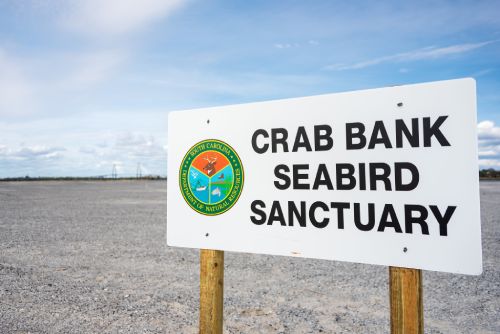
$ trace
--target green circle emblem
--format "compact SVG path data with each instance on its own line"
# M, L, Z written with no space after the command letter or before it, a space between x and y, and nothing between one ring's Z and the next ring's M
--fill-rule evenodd
M221 214L229 210L237 201L242 191L244 179L243 167L240 158L234 149L229 145L222 141L214 139L210 139L199 142L189 149L182 161L179 173L179 181L181 194L187 203L191 208L199 213L212 216Z

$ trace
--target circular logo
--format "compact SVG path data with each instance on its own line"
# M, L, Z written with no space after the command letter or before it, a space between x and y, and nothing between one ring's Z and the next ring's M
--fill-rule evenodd
M226 143L215 139L208 139L200 142L191 147L184 157L181 164L179 176L180 190L185 200L191 208L200 213L206 215L216 215L221 214L229 210L237 201L242 191L244 176L243 167L240 158L234 149Z

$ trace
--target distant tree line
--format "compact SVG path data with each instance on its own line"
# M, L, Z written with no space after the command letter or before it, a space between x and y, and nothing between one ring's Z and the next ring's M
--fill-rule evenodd
M93 181L98 180L102 181L125 180L164 180L168 179L164 176L154 175L147 175L149 176L133 177L119 177L115 178L98 176L86 177L32 177L28 176L22 177L14 177L0 178L0 181L74 181L78 180L83 181ZM500 170L496 170L492 168L488 169L483 169L479 171L479 175L480 179L496 179L500 180Z
M481 179L499 179L500 181L500 171L490 168L491 169L483 169L479 171L479 175Z

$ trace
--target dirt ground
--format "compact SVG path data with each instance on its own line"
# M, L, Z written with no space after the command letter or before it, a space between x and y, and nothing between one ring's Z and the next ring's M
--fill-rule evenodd
M0 333L196 333L198 319L199 251L167 247L165 241L166 217L166 182L162 181L64 182L22 182L0 183ZM384 267L317 260L234 253L225 252L225 333L389 333L388 269ZM424 271L424 312L426 333L500 333L500 182L481 182L481 194L484 271L479 277Z

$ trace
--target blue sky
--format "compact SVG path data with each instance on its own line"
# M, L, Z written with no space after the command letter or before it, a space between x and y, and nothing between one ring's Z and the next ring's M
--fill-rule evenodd
M478 124L480 143L480 168L500 168L500 1L242 1L178 0L29 0L17 1L0 0L0 177L16 176L101 175L110 174L114 163L120 175L135 175L138 162L144 174L166 174L168 111L318 94L474 76L478 89Z

